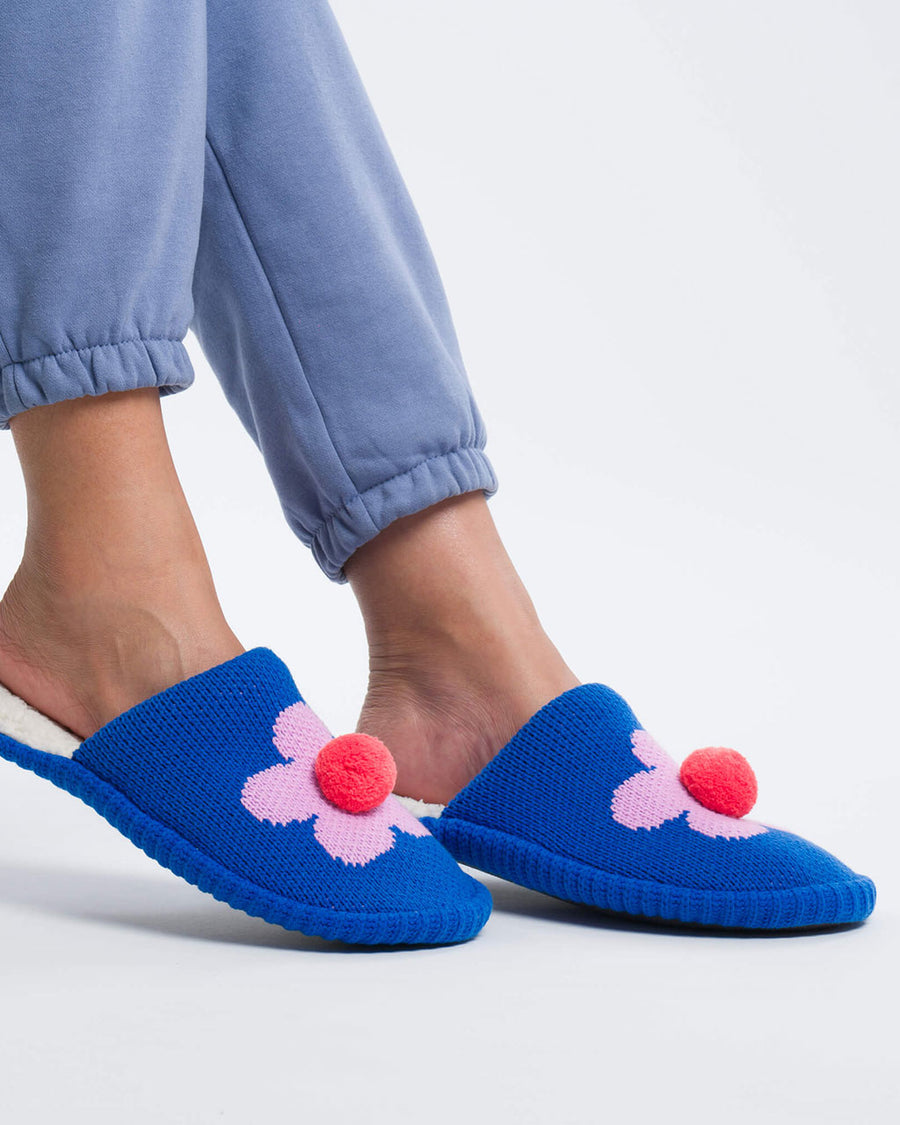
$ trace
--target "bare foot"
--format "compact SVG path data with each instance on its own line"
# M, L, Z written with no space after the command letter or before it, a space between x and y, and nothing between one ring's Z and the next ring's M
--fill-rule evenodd
M395 523L354 554L346 568L366 621L370 653L369 687L357 728L377 736L389 746L398 765L397 793L436 803L448 803L540 707L579 682L543 631L531 602L502 545L481 492L458 497Z
M244 651L226 624L217 603L204 590L189 591L183 575L178 585L143 586L126 597L101 589L63 590L31 574L24 563L0 603L0 683L38 710L84 739L111 719L150 696Z
M201 543L170 458L162 423L157 391L123 392L36 408L13 419L12 428L25 477L28 497L28 530L23 561L0 604L0 682L35 708L83 738L141 700L244 651L223 617Z

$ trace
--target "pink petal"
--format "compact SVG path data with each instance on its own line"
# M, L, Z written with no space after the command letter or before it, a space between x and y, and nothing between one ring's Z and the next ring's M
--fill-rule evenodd
M386 808L390 815L389 823L405 833L415 836L429 836L430 832L418 819L391 796L386 800Z
M723 837L735 839L747 838L767 831L765 826L755 821L730 817L705 808L688 795L689 800L687 822L692 829L710 837Z
M363 865L392 848L396 839L388 822L389 818L379 814L381 809L361 814L350 814L337 809L329 809L319 813L315 822L314 833L318 841L333 858L342 860L351 865Z
M675 762L647 731L643 729L636 729L632 734L631 739L634 754L648 767L668 767L677 771L677 766Z
M658 827L667 820L679 816L686 808L684 799L687 795L678 781L669 771L660 769L649 771L642 771L627 779L614 792L611 805L612 817L620 824L633 829Z
M276 825L285 825L293 821L303 821L317 811L322 801L311 788L311 767L306 763L292 763L284 765L275 765L248 778L242 790L241 801L245 808L260 821L267 820Z
M312 760L322 746L331 740L331 734L316 714L305 703L299 702L288 707L279 714L274 725L274 742L281 755L289 760L296 759Z

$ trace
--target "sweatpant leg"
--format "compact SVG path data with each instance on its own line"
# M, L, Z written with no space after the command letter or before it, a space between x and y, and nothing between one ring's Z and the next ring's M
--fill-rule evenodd
M0 4L0 427L7 427L10 417L31 407L83 396L153 386L172 392L191 383L192 370L182 342L193 314L191 286L202 204L206 79L205 0L11 0Z
M195 332L233 407L260 448L289 523L328 575L340 582L344 561L393 520L465 491L496 489L494 474L483 450L486 435L466 376L442 285L419 221L328 4L321 0L272 0L262 5L240 0L208 0L209 67L205 187L200 242L194 280Z

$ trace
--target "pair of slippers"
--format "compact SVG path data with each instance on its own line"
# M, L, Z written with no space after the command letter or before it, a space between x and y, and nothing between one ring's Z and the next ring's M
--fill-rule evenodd
M634 916L707 926L778 930L861 922L874 907L875 886L826 852L796 835L738 816L756 788L752 775L734 752L708 752L680 769L642 727L622 697L598 683L574 687L543 707L444 809L391 795L395 772L387 749L363 734L333 737L300 695L286 666L268 649L256 648L154 696L119 716L82 742L0 687L0 755L80 797L161 865L237 909L303 933L359 944L441 944L469 940L485 925L492 907L489 891L459 867L457 861L560 898Z

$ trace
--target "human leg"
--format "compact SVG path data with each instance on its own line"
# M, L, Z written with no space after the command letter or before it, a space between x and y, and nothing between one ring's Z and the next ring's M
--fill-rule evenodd
M317 0L251 5L209 0L209 98L203 216L194 286L196 333L230 401L262 452L289 523L329 576L341 580L344 561L359 547L396 519L463 492L494 489L496 481L483 451L485 432L466 377L441 282L418 219L327 2Z
M153 694L238 654L243 650L223 617L200 539L171 460L155 387L36 407L13 418L12 428L25 478L28 503L28 529L22 562L0 604L0 682L34 707L84 738L120 713Z
M21 0L0 14L3 48L0 60L0 150L3 154L0 207L0 427L28 408L83 396L153 386L172 392L191 383L192 371L182 342L192 315L190 286L199 229L203 171L202 148L205 117L205 0L97 0L86 6L75 0Z
M29 527L22 564L0 605L0 755L80 797L158 862L233 906L288 927L356 943L462 941L478 932L490 912L490 898L389 794L378 792L363 817L318 788L314 765L331 735L301 697L287 668L266 648L244 652L222 617L204 554L168 453L158 392L190 381L181 339L190 310L189 287L200 204L196 123L202 120L203 65L189 49L202 39L203 19L185 26L179 5L120 2L81 9L61 0L27 7L13 20L15 64L5 76L3 115L13 173L0 194L0 214L5 230L3 404L25 475ZM146 119L161 160L142 176L141 138L127 130ZM183 86L160 91L169 58L179 57ZM59 66L59 85L43 80L47 50ZM104 82L105 67L126 84ZM48 175L29 180L45 162Z
M29 520L24 559L0 606L0 756L38 774L82 799L160 864L233 906L288 928L357 943L463 941L478 932L491 910L487 891L463 874L415 818L384 790L369 797L362 817L318 787L314 770L322 747L339 745L301 697L286 667L266 648L245 653L223 619L200 542L166 447L156 387L35 407L13 418L12 426L26 481Z
M578 682L548 637L504 547L481 493L470 493L399 520L353 554L345 567L365 620L370 658L369 685L358 726L386 741L398 764L397 792L444 804L482 769L493 756L540 707Z
M185 387L193 377L182 341L192 314L191 282L201 214L205 109L205 2L104 0L86 7L71 0L27 1L3 13L4 51L0 66L0 138L5 160L0 195L0 334L5 352L0 379L0 423L12 426L26 481L29 522L23 562L0 605L0 681L83 737L140 699L241 650L221 615L199 538L172 465L160 415L159 392Z
M331 578L348 577L363 611L370 648L370 683L359 726L387 740L398 762L397 791L446 808L426 822L460 860L549 893L608 908L701 923L774 928L859 920L872 909L875 888L827 854L796 837L702 807L681 781L677 766L647 734L623 700L601 684L579 685L544 632L495 530L483 497L493 482L455 476L451 488L434 491L433 469L447 469L464 449L471 467L484 471L483 434L459 423L477 419L430 256L325 3L285 6L254 26L212 65L214 100L203 230L196 282L199 334L232 402L263 450L289 520ZM256 62L271 64L255 89ZM243 13L224 5L218 10L239 23Z
M445 801L543 703L576 682L543 630L497 534L484 498L497 483L483 451L485 431L468 382L441 282L423 231L329 7L323 2L269 5L263 18L256 10L212 0L209 10L210 74L205 197L194 292L195 329L229 399L262 451L289 523L331 578L349 577L366 621L373 670L359 725L387 740L399 762L398 790Z

